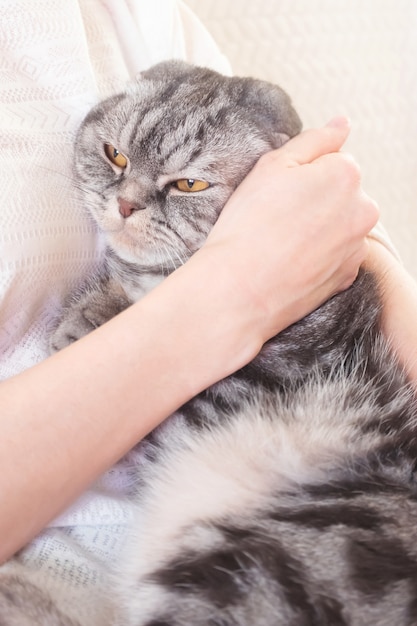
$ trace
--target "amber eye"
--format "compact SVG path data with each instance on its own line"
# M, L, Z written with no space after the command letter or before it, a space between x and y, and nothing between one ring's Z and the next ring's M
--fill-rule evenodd
M190 179L179 179L172 184L180 191L185 192L196 192L201 191L206 189L211 185L206 181Z
M125 169L127 165L127 158L116 148L110 144L104 144L104 150L106 155L110 162L119 167Z

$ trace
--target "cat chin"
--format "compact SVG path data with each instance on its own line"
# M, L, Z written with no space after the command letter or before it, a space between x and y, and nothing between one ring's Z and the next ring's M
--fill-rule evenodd
M161 255L156 253L154 250L143 241L138 243L128 232L123 231L112 233L106 233L107 242L110 247L120 259L128 263L137 264L144 266L152 266L152 267L161 263Z
M117 254L119 256L123 258L127 261L136 262L143 259L139 258L144 256L144 247L146 246L138 244L137 237L136 239L125 230L119 230L117 231L107 231L106 236L108 242L110 246Z

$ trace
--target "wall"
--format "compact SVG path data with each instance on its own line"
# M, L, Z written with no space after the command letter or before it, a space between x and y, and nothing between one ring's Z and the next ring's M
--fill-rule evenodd
M236 74L251 75L278 83L290 93L306 127L323 124L334 115L342 113L351 117L353 128L347 146L361 166L365 190L379 202L383 222L397 247L407 268L417 277L417 2L413 0L265 0L261 3L256 0L187 0L188 4L202 20L229 59Z

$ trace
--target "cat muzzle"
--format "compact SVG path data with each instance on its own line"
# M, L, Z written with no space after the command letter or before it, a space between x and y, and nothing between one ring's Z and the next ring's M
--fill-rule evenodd
M146 209L132 202L122 198L118 198L119 213L121 214L123 218L127 218L131 216L133 212Z

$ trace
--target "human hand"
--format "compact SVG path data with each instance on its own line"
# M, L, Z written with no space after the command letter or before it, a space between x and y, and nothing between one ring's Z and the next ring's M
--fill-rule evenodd
M352 283L367 252L366 236L378 219L377 205L362 191L359 170L352 157L340 151L349 133L349 124L345 118L337 118L324 127L306 131L291 140L281 148L264 155L230 198L203 247L208 251L217 252L224 261L223 271L230 273L234 290L238 290L258 321L261 343L310 312L334 294L346 288Z

